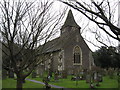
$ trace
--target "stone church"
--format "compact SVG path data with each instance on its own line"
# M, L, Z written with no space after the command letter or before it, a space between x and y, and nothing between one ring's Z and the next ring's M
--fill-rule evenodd
M61 36L53 40L48 42L44 47L43 54L44 52L43 58L44 56L45 62L44 62L37 68L44 70L48 70L57 71L55 70L61 71L66 70L68 74L70 74L74 73L74 70L89 69L91 69L91 65L92 66L94 65L94 61L92 56L92 52L84 40L80 33L80 31L81 27L75 22L74 17L71 10L69 10L67 17L64 23L64 24L60 30L61 30Z

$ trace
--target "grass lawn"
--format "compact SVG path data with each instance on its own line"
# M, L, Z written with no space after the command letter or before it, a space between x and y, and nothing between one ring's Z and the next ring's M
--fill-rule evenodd
M117 79L111 79L108 77L104 77L103 80L104 80L101 84L100 82L101 86L101 87L98 88L118 88L118 83Z
M51 84L53 84L61 86L67 88L89 88L89 84L86 84L85 80L77 81L71 81L70 77L69 79L61 79L60 81L56 82L51 82ZM78 84L78 85L75 84L79 83Z
M60 86L67 88L89 88L89 84L85 82L87 81L84 80L78 81L78 85L76 87L76 81L71 81L71 76L67 76L69 77L66 79L59 79L59 81L54 81L53 77L49 83L50 84ZM117 79L111 79L107 76L103 77L103 82L101 82L99 87L95 87L98 88L118 88L118 84ZM42 79L40 78L29 78L32 79L39 81L42 81Z
M49 83L50 84L59 86L67 88L89 88L89 84L85 82L87 81L84 80L78 81L78 85L76 87L76 81L71 81L71 76L67 76L69 77L66 79L59 79L59 81L54 81L53 77ZM105 77L103 77L103 81L104 82L100 83L100 86L95 88L118 88L118 84L117 79L111 79L107 76ZM15 88L16 86L16 80L12 79L6 79L2 81L2 87L5 88ZM43 88L43 85L29 81L25 81L27 82L24 84L23 83L23 88ZM34 78L28 77L31 79L39 81L42 81L42 78L36 77L38 78Z
M8 78L8 79L3 80L2 83L2 88L16 88L16 80ZM27 82L23 84L23 88L43 88L43 85L29 81L25 81Z
M1 90L2 86L2 81L0 77L0 90Z

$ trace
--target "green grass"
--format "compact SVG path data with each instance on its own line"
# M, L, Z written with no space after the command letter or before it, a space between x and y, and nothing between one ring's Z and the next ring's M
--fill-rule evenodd
M69 77L66 79L59 79L59 81L54 81L53 77L49 83L50 84L59 86L67 88L89 88L89 84L85 82L87 81L83 80L78 81L78 85L76 87L76 81L71 81L71 76L67 76ZM103 82L101 82L99 87L95 87L98 88L118 88L118 84L117 79L113 78L115 79L111 79L107 76L103 77ZM29 78L32 79L39 81L42 81L42 79L40 78Z
M69 77L66 79L59 79L59 81L54 81L54 79L53 77L49 83L50 84L59 86L67 88L89 88L89 84L85 82L87 81L83 80L78 81L78 85L76 87L76 81L71 81L71 76L67 76ZM118 88L118 84L117 79L113 78L115 79L111 79L107 76L103 77L103 82L101 82L99 87L95 87L98 88ZM6 79L1 82L3 82L2 86L4 87L2 88L15 88L16 86L16 80L12 79ZM28 82L27 79L25 84L23 84L23 88L43 88L43 85L29 81ZM38 78L34 78L28 77L28 78L39 81L42 81L42 78L36 77Z
M56 85L59 85L67 88L89 88L89 84L87 84L85 80L78 81L78 86L76 86L76 81L70 81L70 78L69 78L65 80L66 79L62 80L62 83L55 83ZM103 82L102 83L100 83L100 87L97 88L117 88L118 87L118 83L116 79L110 79L109 77L105 77L103 78ZM54 83L53 84L54 84Z
M2 86L2 80L0 78L0 90L1 90Z
M0 69L0 90L1 90L2 86L2 71Z
M98 88L118 88L118 84L117 79L111 79L107 76L102 79L104 80L101 84L100 82L101 86L101 87Z
M86 84L85 80L77 81L71 81L71 76L68 76L67 79L60 79L59 81L55 81L53 80L49 83L51 84L61 86L67 88L88 88L89 86L89 84ZM76 83L78 83L77 87L76 84Z
M16 88L16 80L8 78L8 79L3 80L2 83L2 88ZM26 83L23 84L23 88L43 88L43 85L29 81L26 80Z

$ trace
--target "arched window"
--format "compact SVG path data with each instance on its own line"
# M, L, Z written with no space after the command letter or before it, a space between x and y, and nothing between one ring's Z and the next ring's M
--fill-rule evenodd
M74 49L74 63L76 63L80 64L81 62L81 50L79 46L75 46Z

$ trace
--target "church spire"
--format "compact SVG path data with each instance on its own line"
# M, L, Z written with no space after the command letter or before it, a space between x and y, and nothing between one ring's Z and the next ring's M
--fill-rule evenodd
M73 14L71 10L69 10L66 20L62 28L66 27L67 26L72 26L78 28L80 28L75 21L74 18Z

